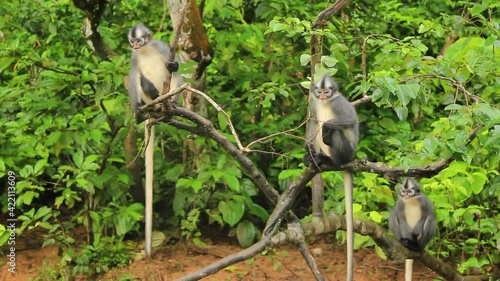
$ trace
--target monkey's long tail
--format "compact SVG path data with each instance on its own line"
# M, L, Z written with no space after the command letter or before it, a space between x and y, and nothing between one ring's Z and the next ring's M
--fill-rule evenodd
M147 119L145 123L145 141L146 145L145 154L145 247L146 257L149 258L151 257L152 238L152 227L153 205L153 183L154 143L154 126L150 126L150 119Z
M413 259L406 259L405 262L405 281L412 281L412 277L413 263Z
M352 197L353 189L353 176L352 171L348 170L344 170L344 180L345 202L346 215L347 241L347 281L353 281L354 257L354 243L353 220L353 195Z

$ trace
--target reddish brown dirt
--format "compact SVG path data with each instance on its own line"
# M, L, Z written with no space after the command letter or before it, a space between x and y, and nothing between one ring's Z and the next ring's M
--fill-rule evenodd
M154 281L173 280L210 264L228 255L241 250L232 239L228 241L220 241L204 248L199 248L192 245L180 244L155 250L152 260L144 260L133 262L128 267L114 269L97 280L133 280ZM202 280L292 280L296 281L307 280L315 280L298 250L290 246L284 246L270 251L265 255L260 254L251 259L244 262L240 262ZM56 266L61 258L57 254L57 247L53 246L47 248L16 251L16 274L9 273L6 254L1 256L0 281L23 281L38 276L49 268ZM391 261L382 259L371 249L360 249L355 252L355 281L364 281L403 280L403 265L397 265ZM328 243L323 239L310 245L310 249L321 253L315 256L316 261L327 281L345 280L345 245L340 245ZM433 280L436 274L415 262L415 271L413 280ZM75 280L86 280L80 277ZM45 280L41 278L37 280Z

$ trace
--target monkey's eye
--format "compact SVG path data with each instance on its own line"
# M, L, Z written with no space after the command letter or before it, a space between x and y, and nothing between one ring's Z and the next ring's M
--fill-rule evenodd
M129 43L132 44L138 44L142 46L144 43L144 39L142 38L133 38L129 40Z
M317 89L316 92L319 95L328 96L326 97L330 96L332 91L329 89Z

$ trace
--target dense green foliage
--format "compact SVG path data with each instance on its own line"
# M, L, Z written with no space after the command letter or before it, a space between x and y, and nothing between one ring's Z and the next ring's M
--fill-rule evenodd
M433 177L421 179L424 190L435 204L439 228L438 238L434 239L429 248L435 254L459 264L459 270L465 272L474 267L493 271L492 265L500 263L500 179L499 174L500 152L500 75L499 4L492 0L475 3L460 1L353 1L341 16L333 18L323 30L311 30L311 22L327 5L326 1L240 1L206 0L202 17L216 56L207 70L207 93L229 113L244 144L265 136L298 127L307 117L307 89L310 73L309 41L313 33L323 35L323 55L316 71L333 73L350 101L371 94L372 101L358 105L362 136L356 157L407 169L450 159L450 165ZM168 41L171 29L162 18L165 7L159 2L153 4L132 1L107 7L99 29L109 47L118 54L107 61L98 57L79 32L85 15L69 1L5 2L0 13L0 26L5 38L0 39L0 85L3 113L0 117L0 175L5 186L9 170L17 177L16 212L19 222L18 235L35 227L48 229L45 244L59 243L64 251L61 265L73 265L72 273L99 273L128 261L127 249L120 244L126 235L141 235L142 205L132 201L129 190L132 180L125 165L123 143L133 120L123 80L129 68L126 34L131 25L141 19L156 32L155 37ZM234 233L246 246L254 239L237 233L258 233L272 208L234 160L211 140L193 136L165 125L157 125L158 141L155 163L155 230L165 230L169 237L186 237L202 244L200 225L219 225L222 232ZM289 134L282 134L250 148L256 150L248 155L280 192L302 169L304 127ZM355 217L385 224L394 199L394 183L374 173L356 172L355 177ZM344 208L340 173L326 173L326 209L342 213ZM185 174L187 164L180 159L183 138L192 137L203 151L198 160L199 173ZM95 235L93 245L75 239L71 230L81 226ZM305 193L297 202L294 211L308 219L311 198ZM208 118L231 139L226 122L211 108ZM374 244L369 237L356 236L356 245L370 246ZM9 232L0 224L0 244L6 243ZM363 75L362 56L366 56L367 76ZM5 191L0 198L1 202L7 202L9 194ZM2 204L2 212L8 212L8 204ZM135 125L140 133L144 126Z

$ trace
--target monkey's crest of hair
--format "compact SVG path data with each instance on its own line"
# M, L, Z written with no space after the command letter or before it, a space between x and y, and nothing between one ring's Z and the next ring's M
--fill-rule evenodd
M128 39L131 44L135 41L140 41L141 46L146 44L150 41L152 33L151 32L145 25L141 23L137 23L137 24L133 26L130 30L128 34Z
M406 178L403 182L400 188L400 196L404 198L406 194L407 195L411 198L412 197L416 197L421 196L421 191L420 186L418 182L411 178Z

